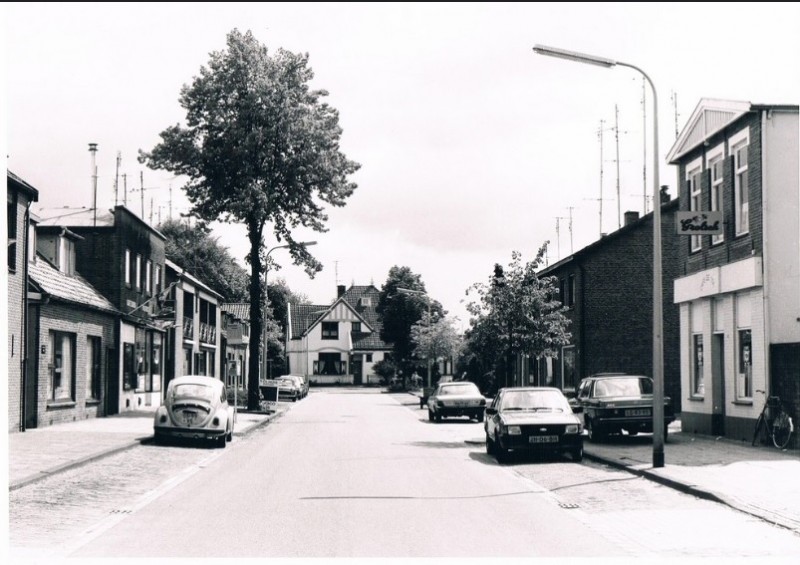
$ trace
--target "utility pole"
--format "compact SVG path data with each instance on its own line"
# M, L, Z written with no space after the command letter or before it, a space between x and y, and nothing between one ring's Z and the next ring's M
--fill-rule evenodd
M671 93L671 98L673 103L674 119L674 124L675 138L677 138L679 134L678 125L678 118L679 116L677 108L677 94L674 90Z
M615 125L614 129L615 133L616 153L616 190L617 196L618 218L618 230L621 226L621 206L620 183L619 160L619 138L618 115L618 107L615 103Z
M599 232L601 238L603 231L602 225L603 205L603 172L604 168L603 163L603 130L604 120L600 119L600 127L598 131L600 146L600 185L599 208Z
M643 125L643 194L643 216L647 214L647 176L646 171L647 167L646 134L647 125L646 114L646 85L647 87L646 79L642 76L642 95Z

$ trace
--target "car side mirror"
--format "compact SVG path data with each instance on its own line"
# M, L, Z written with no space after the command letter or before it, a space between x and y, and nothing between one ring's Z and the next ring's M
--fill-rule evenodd
M488 415L493 415L497 413L497 409L495 408L488 407L485 409L485 413Z
M572 411L574 414L578 414L583 413L583 407L580 405L573 405L572 407Z

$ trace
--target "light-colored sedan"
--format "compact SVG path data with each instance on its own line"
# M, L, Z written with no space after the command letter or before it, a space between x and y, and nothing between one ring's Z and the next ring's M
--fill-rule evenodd
M462 416L473 418L479 422L483 422L486 400L474 383L467 381L449 382L439 384L427 400L428 414L429 420L439 422L445 417Z
M234 409L228 404L226 390L223 382L215 378L204 376L181 376L170 381L165 396L164 402L157 410L154 417L154 440L158 445L169 438L200 439L210 439L219 447L225 447L227 441L232 439L234 428Z

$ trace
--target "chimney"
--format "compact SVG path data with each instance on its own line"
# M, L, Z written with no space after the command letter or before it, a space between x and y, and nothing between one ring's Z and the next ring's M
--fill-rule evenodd
M624 226L627 226L638 221L639 217L639 212L635 211L626 211L624 214Z
M337 298L339 298L343 296L345 294L346 290L346 286L344 285L338 285L337 288Z
M670 201L670 197L668 193L669 186L667 185L662 185L660 189L660 201L662 205L667 203Z
M89 143L89 151L91 154L91 172L92 178L93 200L92 206L94 222L93 223L96 228L97 208L97 172L96 161L97 143Z

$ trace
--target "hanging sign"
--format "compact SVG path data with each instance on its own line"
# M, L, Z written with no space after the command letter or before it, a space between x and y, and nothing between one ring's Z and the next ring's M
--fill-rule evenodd
M723 224L722 213L718 211L680 211L676 213L676 226L678 235L723 235Z

